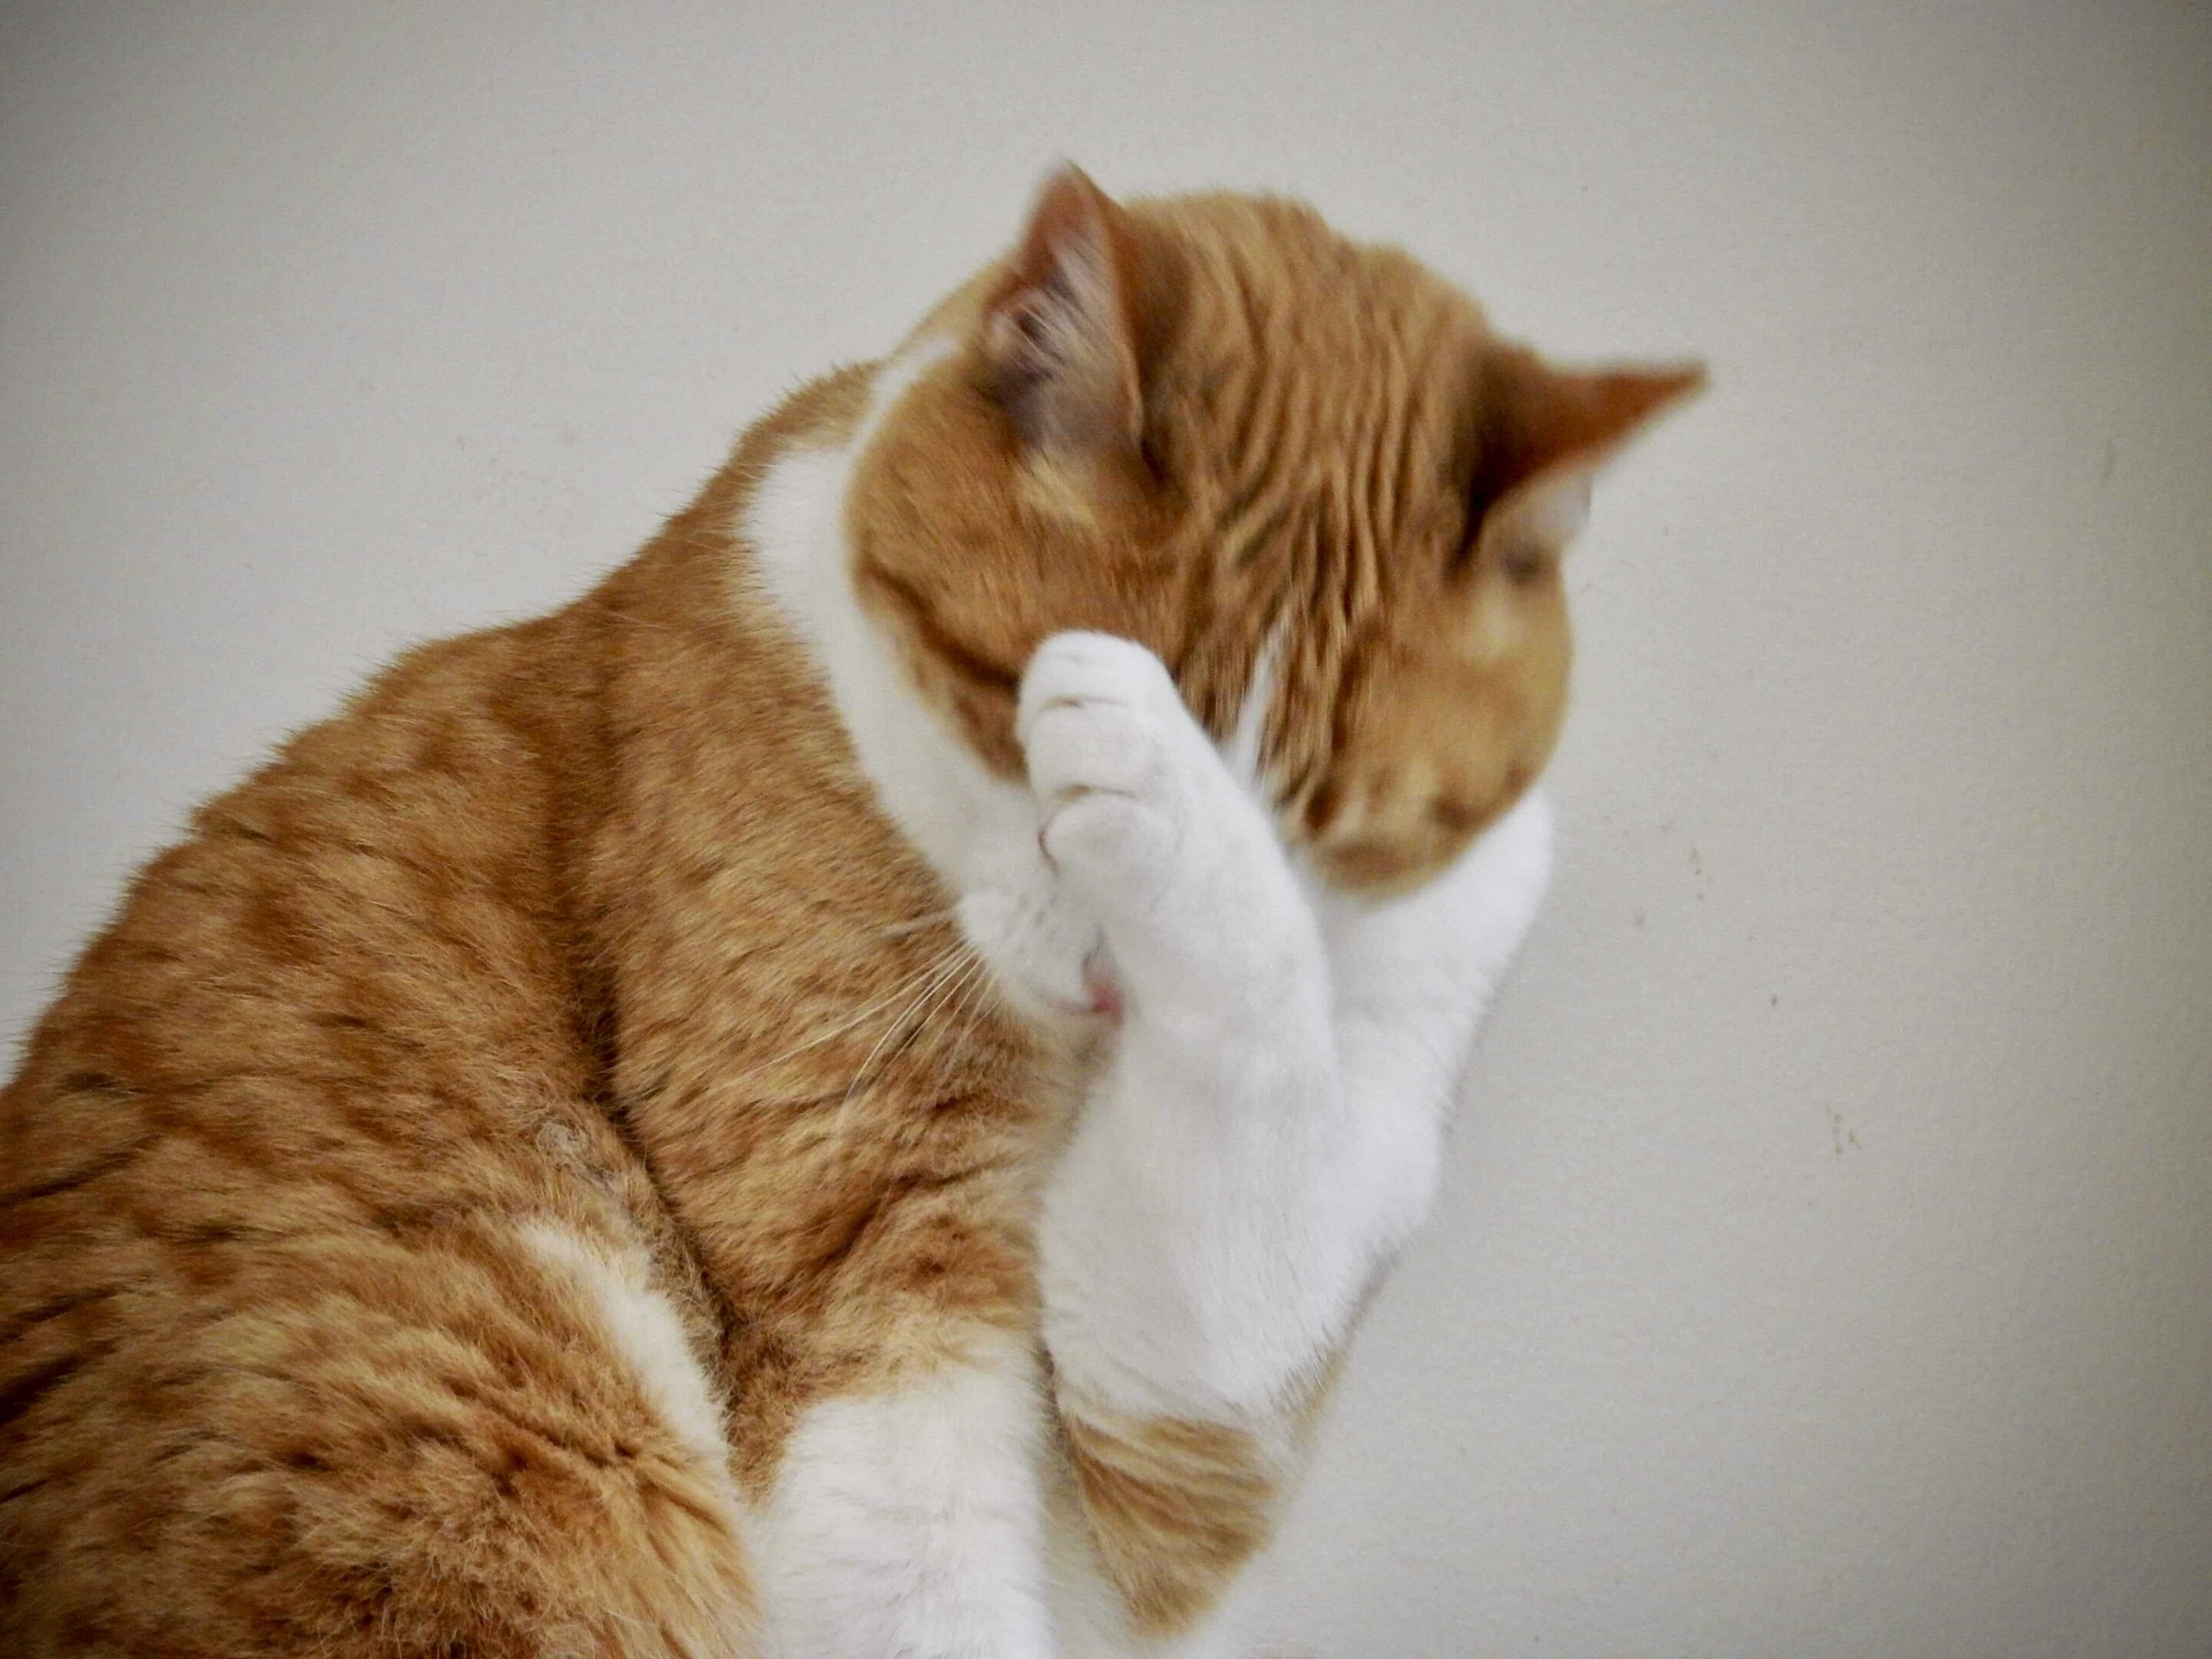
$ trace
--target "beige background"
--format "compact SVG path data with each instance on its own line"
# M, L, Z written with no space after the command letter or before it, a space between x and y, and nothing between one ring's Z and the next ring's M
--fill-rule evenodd
M1492 1031L1435 1224L1376 1311L1288 1553L1281 1624L1321 1655L2185 1656L2212 1652L2212 43L2201 4L1286 5L878 7L365 3L218 7L77 2L0 11L0 1029L20 1030L125 874L206 793L406 641L551 606L620 557L714 465L731 433L802 376L878 348L1006 235L1045 163L1067 154L1121 190L1227 182L1304 192L1352 230L1403 240L1482 295L1504 324L1564 351L1708 353L1718 388L1621 469L1573 566L1583 641L1577 708L1555 776L1565 839L1556 896Z

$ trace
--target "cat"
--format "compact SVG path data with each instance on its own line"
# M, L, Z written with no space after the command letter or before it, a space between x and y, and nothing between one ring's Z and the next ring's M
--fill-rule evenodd
M750 429L721 472L632 562L557 615L417 648L195 818L189 838L152 860L36 1028L0 1109L0 1647L10 1654L1017 1656L1232 1652L1248 1567L1269 1540L1359 1309L1429 1203L1444 1109L1475 1025L1533 919L1549 874L1550 817L1536 783L1564 718L1569 647L1559 562L1598 466L1701 379L1695 368L1568 371L1494 335L1470 300L1398 251L1349 242L1297 204L1223 194L1117 203L1072 167L1048 180L1015 246L940 304L890 357L821 378Z

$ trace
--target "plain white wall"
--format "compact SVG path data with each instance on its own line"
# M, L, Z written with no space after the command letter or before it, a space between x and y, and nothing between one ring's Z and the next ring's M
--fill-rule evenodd
M1304 193L1351 230L1402 240L1484 297L1502 323L1562 352L1706 353L1717 389L1620 469L1572 566L1582 641L1577 707L1554 775L1565 838L1554 902L1492 1032L1436 1223L1375 1311L1288 1550L1280 1626L1318 1655L2184 1656L2212 1653L2212 12L2190 4L1289 5L704 6L370 3L224 8L78 2L0 12L0 1029L21 1030L127 872L208 792L407 641L550 607L627 554L778 392L836 361L874 352L1008 234L1045 164L1072 155L1117 190L1235 183Z

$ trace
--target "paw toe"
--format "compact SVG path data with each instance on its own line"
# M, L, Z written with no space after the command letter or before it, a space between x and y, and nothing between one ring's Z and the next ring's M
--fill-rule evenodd
M1145 787L1157 765L1157 743L1142 714L1115 703L1054 703L1042 711L1029 730L1027 753L1031 787L1048 807L1087 793L1133 793Z
M1155 896L1172 871L1175 842L1174 827L1159 813L1127 794L1097 793L1081 795L1053 814L1045 829L1046 848L1060 874L1089 904L1106 909L1118 908L1129 896L1146 900Z
M1154 706L1164 697L1176 701L1175 690L1164 665L1152 652L1132 641L1102 633L1074 631L1053 635L1038 648L1024 676L1018 705L1017 733L1025 745L1036 724L1048 711L1068 705L1119 704L1133 709Z

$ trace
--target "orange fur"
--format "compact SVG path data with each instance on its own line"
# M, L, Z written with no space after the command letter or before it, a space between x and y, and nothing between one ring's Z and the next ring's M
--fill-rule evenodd
M1188 1628L1211 1607L1229 1579L1268 1539L1285 1472L1245 1430L1208 1422L1160 1418L1131 1421L1061 1402L1066 1452L1079 1498L1104 1567L1134 1629L1149 1637L1170 1636Z
M9 1652L741 1654L754 1610L726 1483L757 1498L799 1411L830 1393L883 1388L991 1333L1032 1330L1030 1212L1070 1102L1073 1063L971 978L939 883L878 811L805 653L746 583L734 526L754 478L783 447L850 432L869 383L861 368L820 380L753 428L699 499L599 589L553 617L421 648L197 817L191 837L145 869L38 1027L0 1111L0 1648ZM1348 245L1295 205L1218 196L1118 208L1074 174L1054 184L1025 242L925 324L964 342L884 429L854 486L854 582L930 696L1001 772L1017 769L1011 701L1028 653L1060 628L1102 627L1153 647L1206 723L1224 732L1271 637L1279 676L1265 739L1291 833L1340 880L1377 889L1419 880L1510 803L1544 763L1563 710L1567 638L1553 548L1521 501L1537 483L1602 453L1692 376L1562 376L1494 340L1472 305L1401 254ZM1185 1623L1265 1534L1281 1471L1211 1428L1090 1420L1074 1413L1063 1439L1104 1558L1144 1628ZM674 1433L569 1285L525 1240L544 1221L647 1263L720 1391L731 1467L710 1468ZM1066 236L1096 232L1112 330L1073 365L1033 325Z

